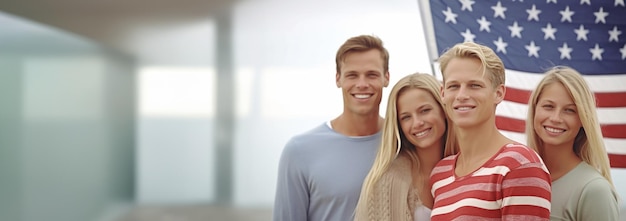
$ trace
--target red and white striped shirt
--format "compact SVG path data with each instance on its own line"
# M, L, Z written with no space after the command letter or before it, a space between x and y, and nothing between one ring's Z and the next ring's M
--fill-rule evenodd
M549 220L550 215L551 185L549 172L536 152L521 144L507 144L496 154L477 170L465 176L457 177L454 172L457 155L447 157L440 161L432 171L430 181L434 198L434 204L431 216L431 221L472 220Z

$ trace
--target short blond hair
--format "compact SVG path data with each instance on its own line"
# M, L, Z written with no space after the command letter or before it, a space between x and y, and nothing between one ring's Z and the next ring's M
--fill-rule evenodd
M383 61L383 68L385 73L388 72L389 66L389 54L386 48L385 48L381 39L375 36L371 35L360 35L348 39L341 45L336 54L336 68L337 74L341 73L342 64L347 56L349 54L353 52L365 52L371 50L376 50L380 51L381 57Z
M439 58L441 72L444 73L450 61L454 58L476 58L481 62L484 69L484 74L489 74L488 77L494 87L505 83L505 69L502 61L492 49L486 46L472 42L465 42L463 43L459 43L444 52ZM445 83L446 76L442 75Z

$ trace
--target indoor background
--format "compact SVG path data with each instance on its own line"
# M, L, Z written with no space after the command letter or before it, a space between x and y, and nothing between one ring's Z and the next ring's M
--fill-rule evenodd
M118 221L271 220L278 160L283 147L289 138L336 116L342 111L341 91L334 84L336 50L347 38L362 34L378 35L390 52L391 85L405 75L417 72L432 73L417 2L413 0L348 0L342 1L320 0L178 0L87 1L65 0L22 1L0 1L0 220L33 221ZM614 169L614 178L621 195L626 196L626 171ZM381 109L387 106L384 98Z

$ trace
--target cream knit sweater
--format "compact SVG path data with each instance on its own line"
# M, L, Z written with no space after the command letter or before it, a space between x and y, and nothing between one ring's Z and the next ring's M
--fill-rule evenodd
M355 221L413 221L413 215L415 210L421 203L418 198L418 191L411 185L412 181L411 163L407 155L402 154L393 161L389 168L378 181L375 185L372 194L367 203L360 202L355 213Z

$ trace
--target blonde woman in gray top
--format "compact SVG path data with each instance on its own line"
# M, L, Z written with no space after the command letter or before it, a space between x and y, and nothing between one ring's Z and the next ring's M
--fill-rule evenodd
M597 220L610 221L617 220L619 215L618 198L613 185L609 169L610 167L595 107L596 102L593 94L579 72L569 67L557 66L547 72L531 95L528 112L526 131L529 147L536 147L550 173L552 182L552 189L551 220Z
M453 133L449 127L449 121L442 107L440 92L441 85L432 75L416 73L402 78L392 89L389 96L381 143L378 149L375 161L364 182L358 204L355 213L355 220L386 220L393 221L430 220L430 208L432 208L432 197L428 183L431 171L435 164L445 155L451 155L453 151ZM448 147L448 154L444 154L444 146Z

